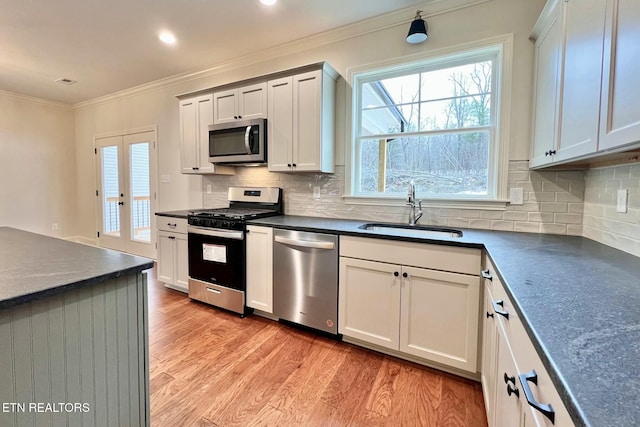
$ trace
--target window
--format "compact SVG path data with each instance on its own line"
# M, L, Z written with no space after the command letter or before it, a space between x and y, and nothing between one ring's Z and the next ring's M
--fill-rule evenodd
M418 193L422 198L445 199L468 199L495 200L498 196L497 176L500 153L498 145L498 122L500 63L500 46L456 54L447 57L354 74L354 142L352 155L351 192L353 196L378 197L405 197L409 183L414 182Z

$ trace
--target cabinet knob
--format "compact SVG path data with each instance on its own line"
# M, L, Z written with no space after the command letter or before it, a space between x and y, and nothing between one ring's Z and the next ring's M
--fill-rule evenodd
M239 115L237 118L240 119L243 117Z
M295 163L293 163L292 166L295 167L298 165Z
M504 376L504 380L505 384L509 384L507 383L512 382L515 387L516 382L515 381L515 376L509 376L505 371Z
M123 206L124 204L125 203L121 201L117 203L119 204L117 205Z
M234 119L238 119L238 116L234 116Z
M192 170L196 171L199 170L199 167L192 167Z
M288 167L292 167L292 164L290 163L287 164Z
M408 273L404 272L403 271L403 275L402 273L403 278L407 278L408 277Z
M550 151L546 151L545 154L545 156L549 156L550 155Z
M548 153L550 153L550 155L555 155L556 154L556 150L552 150Z
M492 281L492 276L489 269L485 269L487 270L482 270L481 273L482 278L487 279L491 281Z
M508 320L509 318L509 312L504 310L502 310L498 307L503 307L504 305L504 301L502 300L492 301L493 309L494 307L494 312L504 317Z
M398 273L397 271L392 274L396 277L400 276L399 275L399 271Z
M518 388L512 388L510 384L508 384L507 387L507 392L510 397L512 394L516 394L514 395L519 398L519 392Z
M486 317L489 318L493 318L494 316L494 314L492 313L486 312Z

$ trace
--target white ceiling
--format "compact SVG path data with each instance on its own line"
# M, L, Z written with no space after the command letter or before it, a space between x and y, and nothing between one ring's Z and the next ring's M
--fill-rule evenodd
M0 90L71 104L77 103L177 74L207 69L222 62L294 40L424 2L413 0L280 0L271 9L255 0L0 0ZM178 38L177 46L169 47L158 42L158 32L163 29L171 30ZM78 81L69 87L53 81L62 77Z

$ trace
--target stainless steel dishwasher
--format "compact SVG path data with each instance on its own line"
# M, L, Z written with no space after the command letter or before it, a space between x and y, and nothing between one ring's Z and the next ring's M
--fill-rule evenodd
M274 314L281 319L337 335L338 289L338 236L334 235L277 229L274 229L273 265L274 293Z

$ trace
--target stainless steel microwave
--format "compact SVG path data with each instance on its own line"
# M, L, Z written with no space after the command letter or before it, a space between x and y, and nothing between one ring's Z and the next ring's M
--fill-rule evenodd
M266 163L267 159L267 120L263 118L257 119L227 123L209 126L209 162L216 164L255 164Z

